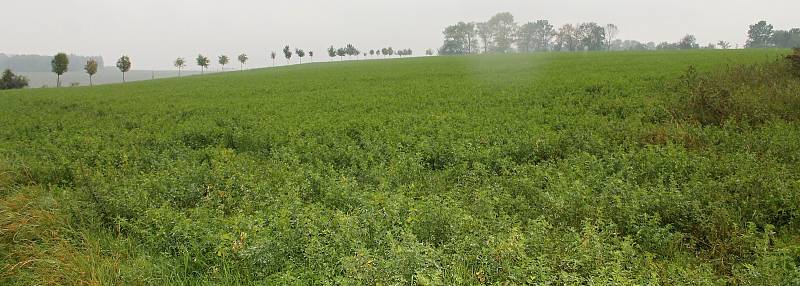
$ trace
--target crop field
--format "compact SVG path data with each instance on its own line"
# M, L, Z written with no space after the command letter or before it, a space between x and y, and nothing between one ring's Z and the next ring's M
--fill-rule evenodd
M800 99L800 79L746 85L744 80L713 80L714 75L733 67L774 62L789 50L713 50L705 51L574 53L417 58L313 64L91 87L0 91L0 284L9 285L599 285L800 285ZM768 97L716 107L713 112L692 117L689 92L742 82L733 94L774 94L769 88L781 89L781 102ZM743 116L719 117L725 107Z

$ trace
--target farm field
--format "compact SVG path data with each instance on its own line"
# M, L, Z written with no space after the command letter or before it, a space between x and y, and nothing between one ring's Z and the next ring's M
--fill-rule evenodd
M800 125L788 115L762 115L757 123L732 120L705 125L681 115L684 93L681 85L691 65L699 73L713 72L730 66L770 62L790 52L783 50L714 50L694 51L524 54L492 56L438 57L314 64L89 87L0 91L0 284L7 285L501 285L797 285L800 281Z

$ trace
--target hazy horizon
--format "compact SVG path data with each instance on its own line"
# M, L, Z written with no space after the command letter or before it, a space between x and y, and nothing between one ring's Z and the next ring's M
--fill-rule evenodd
M403 5L364 0L287 2L273 3L246 0L216 1L211 0L141 1L134 3L118 0L70 0L60 1L28 0L5 3L5 19L18 25L6 32L0 53L49 55L60 52L91 56L104 56L107 65L112 65L121 54L130 55L136 70L170 70L175 57L186 57L189 70L197 70L193 59L199 54L208 55L216 66L216 56L226 54L234 60L239 53L247 53L250 58L249 68L272 65L267 59L270 51L279 52L284 45L315 51L315 61L329 60L325 49L332 44L338 46L351 42L363 51L390 46L396 49L411 48L420 56L426 48L437 49L442 43L442 30L447 26L462 21L485 21L498 12L512 12L519 24L540 19L547 19L557 26L567 23L596 22L601 24L614 23L620 27L618 38L645 42L674 41L687 34L695 34L701 44L723 40L742 46L745 42L748 25L763 19L774 25L777 30L800 26L795 13L800 7L800 1L771 1L770 5L755 5L748 1L689 1L683 0L661 3L627 0L611 0L602 2L578 0L539 2L517 0L501 1L405 1ZM286 64L280 54L278 63Z

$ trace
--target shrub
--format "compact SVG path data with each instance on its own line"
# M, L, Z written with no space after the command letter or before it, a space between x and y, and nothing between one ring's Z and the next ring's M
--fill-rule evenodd
M793 71L796 75L800 76L800 48L794 48L794 53L791 55L787 56L787 60L789 60L790 66L791 66Z
M682 79L683 91L685 95L679 104L679 112L689 119L696 121L704 125L721 125L729 120L747 122L751 124L759 124L772 119L781 119L791 121L800 119L800 83L791 74L792 66L783 61L776 61L770 63L762 64L733 66L717 72L701 73L691 66Z
M28 86L28 79L23 76L16 75L8 69L3 72L2 77L0 77L0 90L13 89L19 89L24 88Z

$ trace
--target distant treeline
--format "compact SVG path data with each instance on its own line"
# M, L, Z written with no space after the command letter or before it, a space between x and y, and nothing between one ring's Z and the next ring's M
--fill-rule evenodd
M602 25L594 22L567 24L557 27L547 20L539 20L519 25L511 13L498 13L486 22L461 22L443 29L444 41L438 52L443 55L490 53L535 52L554 51L598 51L695 49L705 48L710 49L725 49L732 48L731 43L724 41L711 42L702 46L694 35L687 34L676 42L641 42L633 40L616 39L619 29L615 24ZM764 20L750 26L746 48L783 48L800 47L800 27L782 31L775 29Z
M52 71L51 61L53 60L53 56L31 55L8 55L0 53L0 70L10 69L16 72L48 72ZM82 71L85 65L89 59L95 59L100 67L104 66L103 58L99 56L94 57L90 57L74 55L69 55L69 71Z

